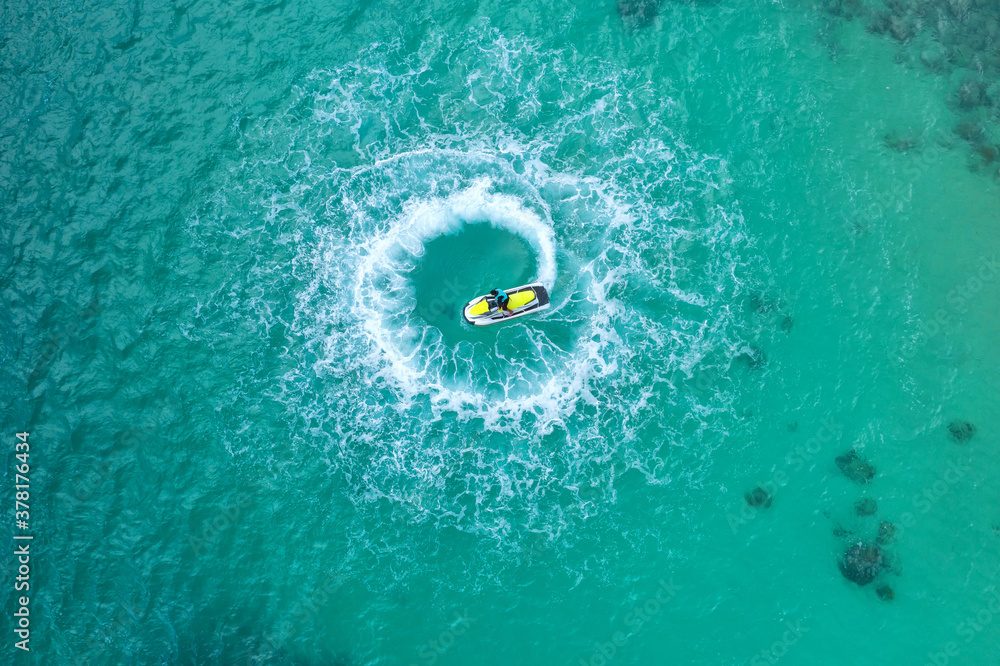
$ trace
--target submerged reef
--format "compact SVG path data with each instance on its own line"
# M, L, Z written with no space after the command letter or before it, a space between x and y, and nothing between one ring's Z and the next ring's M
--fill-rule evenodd
M762 314L766 314L777 308L779 304L773 299L767 295L761 292L755 292L749 295L749 304L752 309L758 313Z
M757 487L745 494L745 500L749 506L757 508L767 508L771 506L772 498L770 494L763 487Z
M875 514L877 510L877 503L874 499L868 498L862 498L855 503L855 512L857 516L870 516Z
M840 570L845 578L859 585L864 586L875 580L882 568L883 564L881 549L875 544L859 542L848 547L839 563Z
M917 147L919 142L919 137L911 133L901 133L894 130L886 133L883 137L883 144L888 148L897 152L904 154Z
M1000 156L1000 146L996 147L985 145L980 145L975 149L970 162L970 167L975 171L983 171L991 168Z
M749 294L745 303L746 310L751 314L776 322L776 326L785 333L789 333L794 326L794 318L787 313L785 302L779 297L760 291L754 291Z
M618 0L617 5L617 10L622 19L627 22L637 26L644 26L649 24L654 20L658 13L660 0Z
M955 442L963 443L972 439L976 432L976 427L971 423L967 421L956 419L951 422L948 427L949 435Z
M763 368L767 362L767 357L764 351L759 347L755 346L751 346L736 356L736 359L747 366L751 370L755 370Z
M888 521L880 521L878 536L876 540L879 545L885 545L892 542L895 538L896 528L894 524Z
M870 33L883 36L898 43L897 62L925 68L947 82L947 102L961 119L954 129L956 135L968 143L970 169L1000 175L997 171L1000 153L1000 3L995 0L872 0L868 3L857 0L822 0L821 6L831 20L861 21ZM907 136L890 133L885 136L884 143L888 147L905 153L916 145Z
M981 122L969 120L964 120L955 125L954 132L960 138L972 144L978 144L985 140L986 134L986 128Z
M837 466L843 474L853 481L860 484L868 484L876 474L876 468L865 459L857 455L856 451L852 449L851 451L836 458L835 462Z

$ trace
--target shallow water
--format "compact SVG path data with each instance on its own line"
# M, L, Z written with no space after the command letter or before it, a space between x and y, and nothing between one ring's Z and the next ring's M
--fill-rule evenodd
M4 306L0 312L4 438L31 431L34 555L31 653L3 642L3 658L39 664L593 664L989 664L1000 649L1000 497L997 446L1000 176L987 148L999 145L992 8L975 6L914 31L873 29L880 8L829 3L608 3L577 3L102 4L4 5L0 43L0 169ZM462 325L461 306L490 288L535 280L551 285L552 308L544 314L480 331ZM844 579L837 562L849 544L878 537L881 520L896 525L877 581L862 587ZM851 482L834 461L853 447L877 469L869 484ZM975 435L961 443L948 434L954 419L974 423ZM770 507L749 507L744 496L758 486L770 491ZM892 6L898 22L935 8ZM857 516L860 498L877 500L874 516ZM13 455L3 471L13 493Z

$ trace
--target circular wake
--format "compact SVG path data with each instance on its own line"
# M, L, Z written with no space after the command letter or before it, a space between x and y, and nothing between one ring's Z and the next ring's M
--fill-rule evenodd
M742 224L723 161L687 149L671 129L673 104L640 75L511 40L483 25L452 45L435 36L411 54L398 44L375 46L350 65L309 75L286 112L243 137L248 158L227 189L193 221L216 260L242 264L209 307L259 331L264 356L277 349L278 359L247 370L246 383L284 405L295 420L291 441L321 450L355 506L374 510L386 502L409 515L499 537L558 532L569 522L597 512L615 497L616 478L633 469L650 483L698 484L710 458L706 436L731 407L725 383L704 380L724 375L734 351L743 345L734 308L747 269ZM473 224L485 224L520 236L533 251L537 275L552 294L552 307L542 315L449 337L419 314L413 276L429 242ZM483 285L451 283L443 276L436 306L456 313ZM233 451L258 451L260 443L235 435ZM274 344L276 326L288 342Z
M537 254L538 274L532 279L552 287L557 276L554 232L545 212L538 214L526 207L518 197L494 192L492 179L483 175L469 181L456 174L447 194L439 192L405 203L399 215L390 220L388 228L360 245L355 259L359 269L354 289L354 314L363 324L378 372L374 375L392 385L407 402L418 395L427 395L431 405L467 415L471 412L486 416L493 425L500 413L532 408L532 396L510 392L517 383L508 375L498 380L483 371L490 366L485 359L451 350L429 325L414 315L415 296L407 280L424 251L424 243L438 236L457 231L466 223L482 220L495 227L513 232L526 240ZM469 156L445 153L419 156L425 160L444 160L440 170L454 168L455 162L470 161ZM393 168L412 171L414 154L393 158ZM442 364L462 366L451 375L441 372ZM335 252L342 257L350 252L334 240ZM458 309L462 305L454 297L445 305ZM459 286L448 284L452 296L461 294ZM345 342L337 339L329 341L334 348ZM496 407L492 411L484 409L488 401ZM466 297L479 295L469 292Z
M594 262L582 260L568 248L562 253L572 273L557 283L555 228L548 204L535 186L538 174L518 174L502 154L448 150L424 150L398 155L369 167L355 169L345 181L342 204L358 234L345 236L337 230L325 234L316 254L316 279L303 300L310 308L319 301L319 292L342 290L348 280L354 296L350 313L365 335L357 336L357 326L325 337L324 358L317 368L335 371L347 348L353 358L365 357L374 383L393 390L397 410L422 405L421 418L439 419L447 411L462 420L481 418L486 429L519 432L527 414L532 414L531 429L546 431L565 416L582 397L591 377L608 373L617 365L601 349L618 342L618 333L612 325L614 303L603 297L603 284L593 282ZM539 280L561 299L543 321L516 322L492 333L451 346L437 330L415 314L415 296L409 279L429 240L478 220L522 236L536 252ZM452 288L456 311L478 292ZM605 217L623 213L612 208L604 211ZM407 197L395 196L403 183ZM611 204L598 196L591 203Z

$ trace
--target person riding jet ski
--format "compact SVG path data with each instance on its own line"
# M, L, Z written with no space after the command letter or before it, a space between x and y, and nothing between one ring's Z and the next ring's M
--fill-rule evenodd
M465 322L473 326L487 326L529 315L536 314L549 308L550 302L547 290L540 282L507 289L493 289L488 293L478 296L466 304L462 311Z
M509 296L501 289L493 289L490 293L495 299L500 309L504 314L504 316L508 316L512 312L509 308Z

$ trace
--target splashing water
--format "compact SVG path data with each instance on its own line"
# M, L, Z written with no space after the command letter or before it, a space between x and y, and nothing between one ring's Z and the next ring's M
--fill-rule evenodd
M303 344L287 350L289 368L272 394L323 438L331 466L350 488L358 506L387 499L419 519L432 518L468 531L510 536L531 528L559 533L568 497L584 515L600 510L578 494L631 468L653 483L694 482L707 464L708 451L685 450L679 433L715 429L732 398L718 385L691 391L692 377L724 367L741 343L732 303L750 271L740 249L747 244L723 161L690 152L669 130L671 101L659 99L637 74L594 63L571 76L563 63L567 56L480 26L469 33L472 48L434 38L414 56L394 44L374 46L350 66L310 74L289 111L247 135L247 153L259 154L263 142L288 148L269 159L245 163L216 210L198 216L198 233L223 233L239 207L263 210L260 256L290 256L291 271L268 266L269 287L241 285L240 290L272 289L248 305L264 323L278 294L296 293L291 326ZM554 303L549 312L508 325L447 336L419 314L413 276L429 242L478 222L515 234L532 248L539 280L549 287ZM450 287L442 302L456 310L480 292L462 284ZM249 450L257 444L233 442L234 450Z

